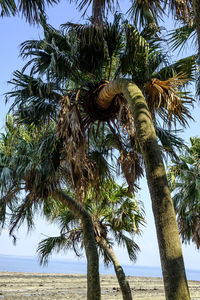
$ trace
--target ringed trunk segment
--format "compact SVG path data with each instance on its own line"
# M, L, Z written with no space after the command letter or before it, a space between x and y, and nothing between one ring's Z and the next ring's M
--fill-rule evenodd
M97 241L97 242L100 246L105 251L112 261L114 266L115 271L118 281L122 293L123 299L124 300L132 300L131 290L129 284L129 283L126 278L125 274L122 267L119 262L112 248L107 243L105 239L101 238L100 237Z
M116 92L119 94L123 93L124 96L130 105L134 120L137 135L145 163L146 174L152 202L152 207L155 221L162 268L165 289L166 299L169 300L189 300L190 298L183 259L181 246L176 217L167 181L166 173L157 141L156 133L153 124L151 116L145 99L140 89L132 82L126 79L120 79L112 82L102 89L99 94L99 105L105 100L108 106Z
M62 203L72 211L77 217L81 219L83 227L84 244L87 260L87 300L100 300L101 298L100 280L99 271L99 259L96 244L94 233L92 220L90 215L84 207L79 203L68 195L62 191L56 190L58 191L52 191L52 195L54 198Z

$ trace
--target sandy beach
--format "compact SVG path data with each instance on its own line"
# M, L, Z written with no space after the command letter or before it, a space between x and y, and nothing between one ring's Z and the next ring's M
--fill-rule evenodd
M15 300L28 299L26 300L39 299L50 300L57 299L61 300L68 299L79 300L77 299L86 300L86 275L70 274L48 274L7 272L0 272L0 299ZM129 282L131 287L134 300L148 300L152 299L157 300L165 300L162 278L136 277L128 276ZM115 276L111 275L101 275L101 280L102 300L107 300L122 299L121 293ZM192 299L200 300L200 281L189 281L190 292Z

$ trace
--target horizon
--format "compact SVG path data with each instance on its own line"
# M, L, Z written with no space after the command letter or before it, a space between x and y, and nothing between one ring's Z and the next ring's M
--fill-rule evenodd
M9 90L6 82L12 77L12 74L15 69L19 69L23 66L24 62L18 57L19 53L19 44L25 40L30 39L36 39L43 34L42 33L40 28L31 26L19 17L0 18L1 25L0 28L0 32L3 39L3 43L4 47L2 49L0 77L0 89L2 94ZM13 246L12 239L8 236L8 232L4 229L0 237L2 255L10 256L13 255L20 256L19 252L23 254L21 256L36 257L36 247L43 235L59 234L59 231L56 225L50 225L40 216L36 216L36 230L27 235L25 223L22 227L16 234L18 238L16 246ZM146 228L142 229L144 233L141 237L137 237L136 241L139 245L141 249L135 266L153 267L160 267L160 260L155 229L154 220L151 207L151 203L145 178L139 182L142 188L136 196L136 199L142 200L144 203L147 222ZM66 21L76 21L81 19L81 13L78 13L74 5L69 4L65 1L61 1L61 3L47 10L48 23L57 28L60 24ZM186 245L182 244L183 254L186 270L191 265L190 270L199 270L200 266L196 266L199 259L199 250L195 249L195 245L191 243L190 245ZM190 128L181 134L188 143L190 137L195 135L194 133L199 132L200 124L198 117L200 111L200 107L196 105L193 111L193 114L196 121L194 123L190 122ZM127 254L120 248L114 247L114 248L119 259L122 264L126 261L128 264L129 260ZM2 104L1 118L5 121L5 116L10 104L3 105L4 98L1 94ZM75 259L71 257L75 254L71 251L66 254L67 259ZM127 0L121 6L125 11L129 0ZM59 259L64 256L60 254L56 256ZM12 40L7 37L12 35ZM2 119L0 125L3 126ZM149 263L153 264L151 266L147 264Z

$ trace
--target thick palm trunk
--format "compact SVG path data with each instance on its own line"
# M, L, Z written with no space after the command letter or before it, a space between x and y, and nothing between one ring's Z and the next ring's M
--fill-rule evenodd
M87 300L100 300L101 298L100 284L99 269L99 262L97 249L94 235L93 226L92 220L90 215L79 203L62 191L57 190L52 192L52 196L57 200L61 202L73 212L75 216L81 219L83 227L84 244L87 260Z
M101 238L96 242L100 245L100 247L105 251L112 261L114 266L115 271L118 281L123 297L123 300L132 300L131 290L122 267L117 259L117 258L113 250L107 243L105 239Z
M179 234L173 205L169 190L164 166L158 144L155 131L150 113L144 97L140 89L133 83L125 79L121 79L112 82L107 86L102 89L99 95L99 106L103 100L109 103L109 101L113 99L114 95L122 93L130 104L134 120L137 135L140 145L145 163L145 167L148 185L150 191L159 247L163 274L166 298L168 300L189 300L190 298L186 277Z

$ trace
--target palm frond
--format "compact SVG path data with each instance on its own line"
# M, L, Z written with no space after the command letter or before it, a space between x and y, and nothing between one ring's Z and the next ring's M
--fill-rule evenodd
M176 0L172 0L168 1L166 0L164 1L165 5L165 9L167 5L169 5L172 12L176 17L176 18L186 21L184 22L189 22L192 15L191 5L191 1L189 0L181 0L183 1Z
M156 78L153 79L145 85L145 91L150 111L151 111L154 118L155 118L154 114L155 110L167 125L171 128L172 121L176 127L176 121L180 122L182 126L187 126L188 119L193 119L186 105L193 105L193 99L182 92L180 92L178 88L186 83L187 81L185 74L178 74L173 77L165 81L162 81Z
M131 8L128 11L129 15L133 21L135 25L135 26L142 27L146 26L147 24L150 26L154 24L158 24L158 20L161 18L164 13L164 11L160 1L158 0L135 0L130 2L132 2Z
M10 99L14 99L13 103L10 108L10 112L11 111L15 110L17 116L20 116L19 120L25 120L23 121L30 124L35 122L37 124L42 120L49 120L52 118L56 119L58 104L61 96L58 90L57 84L53 82L48 83L44 82L39 78L34 78L30 76L24 74L19 71L14 72L14 77L9 83L14 86L15 90L10 92L6 93L6 102Z
M171 50L175 51L176 49L177 51L178 47L180 52L186 44L186 43L190 41L191 43L191 39L192 39L194 43L195 33L195 25L194 23L192 24L187 24L181 27L175 29L169 33L169 41Z
M177 152L179 152L181 147L185 146L184 145L184 140L181 138L177 136L178 131L168 130L160 127L156 127L156 134L162 146L162 147L170 157L170 158L175 159L179 158L178 157Z
M40 14L44 15L45 11L46 5L51 6L58 3L60 1L58 0L19 0L17 5L15 0L8 0L4 1L1 1L0 4L1 9L0 14L1 16L5 16L16 15L19 11L25 19L30 23L38 23L40 19Z
M121 56L120 60L121 64L120 67L122 74L129 74L133 76L134 80L137 84L141 85L145 79L145 74L146 70L145 67L147 64L149 49L149 44L139 33L135 27L129 24L127 24L126 26L125 24L126 43L126 47L124 52Z
M153 76L161 80L166 80L173 77L177 74L182 74L183 76L183 78L187 79L183 85L191 82L195 80L197 68L196 61L196 56L194 55L192 55L179 60L172 64L168 64L163 68L162 68L156 72L154 72Z
M50 237L43 240L39 243L37 250L40 260L40 264L43 265L47 265L48 263L49 258L52 254L53 250L54 251L60 252L60 250L66 247L66 239L65 235L59 235L61 236L54 237Z

